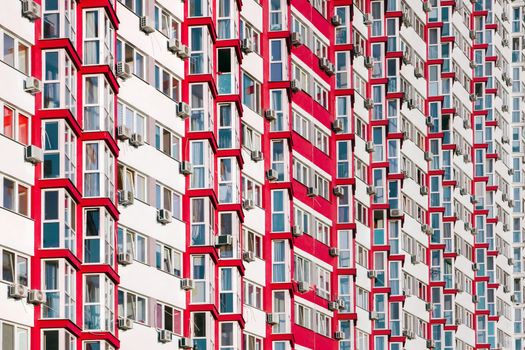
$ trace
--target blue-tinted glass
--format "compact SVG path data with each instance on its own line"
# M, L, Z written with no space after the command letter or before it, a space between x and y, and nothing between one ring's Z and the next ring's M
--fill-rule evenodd
M44 231L43 238L43 248L48 248L59 247L60 245L59 223L57 222L55 223L44 223L43 230Z

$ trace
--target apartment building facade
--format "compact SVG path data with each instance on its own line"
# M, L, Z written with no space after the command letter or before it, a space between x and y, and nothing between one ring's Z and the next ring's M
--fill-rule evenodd
M401 0L385 1L307 0L185 0L7 0L0 14L0 260L0 343L5 350L194 349L244 350L338 349L342 350L459 349L521 349L525 347L523 201L524 169L524 24L523 1Z

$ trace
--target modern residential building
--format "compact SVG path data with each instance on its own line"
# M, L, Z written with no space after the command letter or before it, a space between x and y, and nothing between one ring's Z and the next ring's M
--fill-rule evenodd
M173 349L218 350L417 350L525 349L525 135L525 14L523 1L405 0L259 0L3 0L0 19L0 350L154 350Z

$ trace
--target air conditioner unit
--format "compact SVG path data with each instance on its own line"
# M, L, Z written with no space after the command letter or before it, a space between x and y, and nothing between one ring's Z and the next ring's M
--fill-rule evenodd
M474 61L470 61L469 63L469 67L472 69L476 68L476 62Z
M241 41L241 50L245 53L247 54L252 52L254 51L254 47L252 39L246 38Z
M375 270L371 270L367 271L367 277L371 279L375 279L377 275L377 274Z
M143 137L141 134L137 133L133 133L129 141L131 145L135 147L139 147L143 145L144 143Z
M427 224L422 224L420 228L423 233L427 234L427 235L432 233L432 228Z
M476 37L476 32L474 30L470 30L469 32L469 36L473 41Z
M431 6L429 2L428 1L424 1L426 2L423 2L423 6L422 7L424 12L428 12L427 13L431 11Z
M471 194L470 199L471 204L476 204L478 202L476 198L474 197L476 196L472 196Z
M508 201L508 195L506 193L502 193L501 199L503 200L501 201Z
M456 256L457 255L461 255L461 248L456 248L455 251Z
M298 92L300 89L300 84L298 80L296 79L294 79L290 81L290 88L292 92Z
M502 136L502 143L509 143L509 141L510 141L508 136Z
M456 326L460 326L459 325L463 324L462 320L458 318L456 318L455 323Z
M411 255L411 263L414 264L414 265L419 263L420 262L417 256L418 255Z
M116 135L118 140L124 141L129 139L131 135L130 129L125 126L122 125L117 127L117 135Z
M22 15L32 21L37 19L41 17L41 8L39 4L32 0L23 0L22 3Z
M463 292L462 284L458 282L455 282L455 288L458 292L462 293L460 292Z
M502 111L504 112L508 112L509 108L508 110L508 105L502 105Z
M278 316L271 313L267 313L266 318L267 323L271 325L274 325L278 323Z
M150 17L146 16L142 16L141 18L140 16L140 30L147 34L153 33L155 30L153 21Z
M180 49L181 43L179 39L174 38L169 40L168 41L167 45L168 47L168 51L172 52L173 54L177 54Z
M508 16L506 12L502 12L501 16L501 20L505 22L507 22L509 20L508 17Z
M182 279L181 280L181 289L184 290L191 290L194 288L194 284L192 279L188 278L184 278Z
M363 14L363 21L364 25L368 26L372 24L372 18L370 14L366 13L367 14Z
M159 342L163 343L167 343L172 341L172 333L171 331L162 329L162 330L159 331L159 339L158 337Z
M341 340L345 338L345 335L343 331L338 331L334 332L334 339L339 340Z
M479 299L477 295L472 295L472 302L476 304L477 303Z
M426 124L427 126L431 126L433 125L432 118L429 116L427 116L425 122L426 120Z
M243 208L246 210L250 210L254 208L254 203L252 199L247 199L243 200Z
M328 60L329 59L324 57L319 59L319 68L321 68L323 70L329 69L328 68L330 64L330 61Z
M477 263L472 263L472 270L474 271L478 271L479 267Z
M37 93L41 92L41 81L33 77L27 77L24 83L24 91L31 94L31 95L35 95Z
M310 286L309 283L303 281L299 281L297 284L298 291L301 293L305 293L309 291L310 290Z
M120 190L118 192L118 204L125 206L127 206L133 204L134 200L133 192L130 191Z
M465 231L469 231L471 227L470 228L470 224L469 222L465 222L464 225L464 229Z
M402 18L402 22L406 27L410 27L411 25L411 17L408 9L406 9L403 11Z
M338 305L339 303L339 308L340 310L344 310L346 307L346 302L343 298L339 298L338 300L337 298Z
M434 309L432 304L429 302L428 301L425 305L426 312L427 311L433 311L433 309Z
M19 300L27 297L28 292L26 287L20 284L11 284L8 289L8 297L11 298Z
M459 156L460 155L462 155L462 150L458 147L456 146L455 150L454 151L455 154Z
M428 193L428 187L426 186L421 186L420 189L420 194L423 195L427 195Z
M369 314L369 319L372 320L378 320L379 318L379 314L377 312L373 311L372 310Z
M219 235L215 237L215 247L219 248L220 247L227 246L231 246L233 242L233 239L231 235Z
M299 237L303 235L303 231L301 227L299 225L295 225L293 226L292 227L292 235L295 237Z
M255 261L255 257L253 252L251 251L247 251L243 253L243 260L247 262L251 262Z
M364 63L365 67L370 69L371 68L373 67L373 58L369 56L366 56L364 59Z
M413 331L407 330L403 330L403 336L404 336L408 339L415 339L415 333Z
M369 186L367 186L367 192L366 190L367 195L375 195L376 193L375 186L371 185Z
M179 102L177 106L177 116L183 119L185 119L189 117L190 115L190 107L187 103L183 102Z
M414 69L414 75L416 78L420 78L424 76L423 75L422 68L421 68L417 66Z
M128 253L119 253L118 256L118 262L119 264L124 266L129 265L133 263L133 258L132 254Z
M266 173L266 178L267 176L268 181L276 181L278 178L278 173L277 171L273 169L268 169Z
M342 132L344 128L343 120L339 119L337 119L332 122L332 130L336 133Z
M435 348L435 344L434 340L427 340L426 343L426 347L430 349Z
M334 186L333 191L334 196L338 197L342 197L344 194L344 190L342 186Z
M45 304L46 302L46 297L44 292L40 290L30 290L28 294L28 303L35 305Z
M119 318L118 321L118 328L123 331L132 329L133 327L133 320L128 318Z
M510 231L509 225L507 224L503 224L503 230L506 232Z
M427 161L431 161L432 159L432 158L430 154L430 152L426 151L428 152L424 152L424 159Z
M372 141L367 141L369 142L366 142L365 146L365 150L369 153L374 152L374 145Z
M509 200L508 202L508 206L511 208L515 207L514 206L514 204L513 200Z
M510 301L514 303L516 303L516 297L513 295L510 296Z
M505 293L509 293L509 287L505 286L503 286L503 292Z
M330 247L329 250L329 255L333 257L335 257L339 255L339 251L337 247Z
M466 117L463 121L463 126L465 129L469 129L471 126L470 120L467 118Z
M466 195L467 194L467 190L463 188L460 189L460 194L462 195Z
M297 47L303 45L302 37L300 33L298 32L292 32L290 38L291 38L291 42L293 46Z
M183 337L179 339L179 348L182 349L189 349L193 348L193 343L192 339L185 337Z
M276 112L274 110L270 109L268 110L266 110L264 114L265 118L269 121L273 121L276 120L277 116Z
M402 60L403 64L407 65L410 64L411 60L411 57L408 51L406 51L403 53Z
M354 44L353 49L353 55L356 57L361 56L363 53L362 47L358 44Z
M405 100L407 101L407 108L410 110L412 110L415 106L414 100L410 98L410 99Z
M342 24L342 20L341 16L337 15L335 15L331 17L331 21L332 25L337 26L343 25Z
M183 60L184 60L190 57L190 52L188 46L183 44L180 44L179 50L177 52L177 56Z
M43 162L43 153L42 149L36 146L32 145L28 145L25 149L25 156L24 154L25 161L29 162L33 164L37 164Z
M313 197L317 196L317 192L315 187L308 187L306 193L308 197Z
M502 42L502 46L506 47L510 44L509 43L508 39L502 39L501 44Z
M193 165L188 161L182 161L180 165L180 173L184 175L189 175L193 173Z
M390 209L389 213L390 217L395 218L397 218L402 217L403 213L402 210L398 209Z
M371 99L364 99L364 108L368 109L366 110L371 110L373 107L373 100Z
M326 69L325 68L325 73L330 76L332 76L335 72L335 65L333 63L329 62L329 63Z
M259 150L254 150L252 151L251 152L251 159L256 162L261 161L263 159L263 155L261 151Z
M476 94L473 93L469 95L469 100L473 102L476 101L476 97L477 98Z
M171 222L171 213L169 210L165 209L159 209L157 212L157 221L162 224L166 224Z
M132 66L130 63L119 62L116 66L116 76L121 79L125 80L131 77L132 73Z

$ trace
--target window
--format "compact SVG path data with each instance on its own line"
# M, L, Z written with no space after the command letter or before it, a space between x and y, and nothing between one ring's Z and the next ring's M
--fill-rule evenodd
M25 145L28 145L31 138L30 139L31 128L30 117L14 108L4 104L0 100L0 133L7 137L19 142Z
M293 175L294 179L306 186L309 186L311 180L310 177L310 173L311 171L309 167L302 162L294 158L292 161L293 169Z
M271 140L271 165L272 169L276 171L278 175L277 177L277 181L287 181L288 174L287 170L288 166L288 145L286 140Z
M352 268L352 232L348 230L342 230L338 232L338 250L339 248L338 264L339 268Z
M190 131L214 131L214 108L213 110L214 103L212 94L208 84L192 84L189 86L190 92Z
M312 325L313 324L312 319L312 309L304 305L297 303L295 305L295 322L299 325L306 328L311 329L313 328Z
M190 257L191 264L191 276L194 281L194 288L191 293L191 303L214 303L215 297L215 285L211 282L215 280L214 276L215 266L209 255L195 255Z
M214 233L215 210L213 204L210 199L206 197L207 198L191 198L191 245L195 246L204 245L211 245Z
M118 314L120 318L125 318L136 321L136 322L146 324L146 316L148 308L146 298L131 292L122 290L118 290Z
M178 251L173 248L158 242L155 245L155 258L156 268L165 272L172 274L177 277L182 278L182 252Z
M57 260L43 260L43 280L42 289L46 298L46 302L42 308L42 318L49 319L68 319L75 322L76 316L76 271L64 258Z
M328 180L321 175L315 172L314 177L314 184L318 195L326 199L327 200L329 200L330 194L329 196L330 190L330 185Z
M282 190L271 190L272 202L272 232L284 232L288 230L289 220L288 203L289 199L286 191Z
M338 51L335 56L336 62L335 66L336 74L336 88L341 89L346 89L351 87L350 70L350 51Z
M83 342L84 346L84 350L103 350L101 349L108 350L115 350L115 348L105 341L85 341Z
M155 324L157 329L163 329L171 331L177 335L182 336L183 332L183 311L167 305L157 302L155 311L156 315L156 322Z
M295 205L294 208L295 213L294 214L294 223L300 227L301 231L307 234L311 235L311 214L308 209L303 209Z
M329 316L322 313L318 311L315 311L316 332L327 337L331 337L331 319Z
M335 28L335 38L336 44L346 44L350 43L350 7L346 6L342 7L334 7L334 11L341 19L341 24Z
M219 120L218 131L218 147L222 149L229 149L238 147L239 142L238 127L238 123L236 119L237 114L237 110L233 104L220 104L218 107Z
M76 349L76 345L77 341L76 337L66 330L64 329L47 329L42 332L42 338L43 350L54 350L61 349L72 350Z
M274 334L279 333L286 333L290 332L291 324L290 325L291 315L291 303L288 291L273 291L273 305L272 309L273 313L277 318L277 323L274 325L272 330ZM284 349L283 347L279 349Z
M328 90L320 83L316 81L314 81L314 97L313 95L314 100L320 104L323 108L328 109Z
M282 131L289 130L288 113L288 100L287 95L285 90L270 90L270 99L271 109L275 114L276 119L271 122L271 131Z
M238 65L236 57L236 53L230 48L218 48L217 51L217 84L218 94L224 95L229 94L237 93L238 69ZM231 1L229 0L219 0L222 1Z
M146 65L146 55L140 52L135 48L121 39L117 39L116 54L117 62L129 64L132 69L132 72L138 77L143 80L145 79Z
M76 203L64 188L59 190L46 190L42 192L43 210L43 227L42 248L57 248L68 249L75 254L76 250L76 215L77 207Z
M193 167L193 171L191 175L191 179L190 188L209 188L213 186L213 176L214 168L213 161L214 157L212 149L207 141L192 141L190 144L190 157Z
M219 248L219 256L222 258L237 258L239 255L239 241L239 233L240 223L238 215L236 212L229 212L223 211L218 214L218 218L219 226L218 230L219 235L231 236L232 240L232 244L223 246Z
M293 130L295 131L304 138L308 140L310 139L310 121L305 117L299 113L294 111L293 112Z
M211 38L208 31L207 27L201 27L192 26L189 30L190 67L189 74L211 74L212 70L213 54Z
M253 180L243 175L242 176L242 183L241 192L244 199L249 199L253 200L254 205L261 207L261 185Z
M125 253L130 254L133 258L135 260L142 263L147 263L147 254L148 250L147 245L147 239L146 237L131 230L127 228L119 226L118 229L118 253L120 254Z
M105 264L112 266L114 265L114 245L115 239L114 234L115 227L113 218L105 208L90 208L84 210L84 263Z
M157 209L163 209L167 210L171 212L173 218L180 220L182 219L182 196L178 193L171 189L159 183L155 184L155 203Z
M42 33L43 38L47 39L56 38L68 38L75 47L76 37L76 13L77 13L75 0L58 1L50 0L46 0L42 2L43 17L42 22L43 26Z
M247 350L262 350L263 348L263 340L260 338L250 334L244 334L244 349Z
M109 65L111 70L115 66L114 59L114 29L108 16L104 9L90 9L84 11L84 26L83 30L84 38L84 59L83 63L86 65L97 65L102 64Z
M316 272L317 280L316 287L317 295L328 300L330 297L331 273L327 270L319 266L316 266L317 271Z
M277 283L285 282L289 281L290 277L289 264L289 253L288 249L287 242L283 240L273 240L272 243L273 250L272 255L272 282Z
M244 233L245 238L244 239L244 250L247 251L253 252L255 257L261 259L263 258L262 253L262 243L263 239L262 236L250 230L245 230Z
M238 181L239 177L238 172L239 174L238 164L236 158L218 158L218 167L219 177L218 186L219 194L218 199L221 204L225 203L229 204L234 203L238 203L240 196Z
M106 131L113 135L115 127L114 118L114 104L115 102L114 93L109 83L104 77L103 75L88 75L84 77L84 116L84 122L83 126L85 131Z
M48 109L69 109L76 116L76 81L77 77L76 70L71 60L64 50L54 50L52 51L43 51L43 72L42 76L43 84L43 108Z
M30 50L29 45L25 44L19 39L9 33L0 31L0 39L2 39L0 45L3 44L3 49L0 53L0 58L3 62L12 67L19 70L21 72L26 75L29 75L30 69Z
M4 350L29 350L29 330L26 328L15 324L9 323L5 321L1 321L0 324L1 331L0 342L0 347Z
M242 138L243 146L247 148L247 149L251 151L256 150L261 150L261 135L250 127L245 124L242 124Z
M214 339L215 331L214 320L210 313L202 312L192 312L190 321L191 329L191 334L193 341L193 347L196 349L214 349Z
M155 63L154 72L154 84L155 88L161 92L175 101L180 101L180 80L172 73Z
M240 300L240 293L238 285L239 283L239 278L237 268L227 267L219 269L219 313L236 313L240 308L239 302Z
M146 197L146 191L147 183L146 176L137 172L129 167L120 164L118 167L118 184L117 189L120 191L133 193L134 198L145 202L147 198Z
M244 105L260 115L261 112L261 105L260 107L261 99L261 88L260 83L250 76L243 72L242 79L243 88L242 93L242 101Z
M315 142L315 146L325 154L329 154L329 135L316 126L314 130L315 130L314 137Z
M165 127L157 124L155 126L155 148L160 151L178 161L180 160L180 152L181 138L173 132Z
M105 274L84 274L84 292L83 296L84 306L84 330L93 330L114 332L115 318L114 314L115 304L114 306L115 296L114 284Z
M262 309L263 295L263 287L253 283L246 280L244 283L245 287L245 291L244 300L245 304L253 307L258 309Z
M311 261L301 256L296 254L294 257L294 280L300 282L305 282L311 285L313 272L312 265L313 265Z
M170 39L178 39L180 32L180 23L167 11L156 5L155 4L154 13L155 25L155 29Z
M239 349L240 343L240 329L237 322L221 322L219 331L221 335L220 338L220 345L219 350L232 350Z
M10 283L20 284L27 287L29 279L29 272L28 257L23 256L19 254L8 250L0 246L1 257L1 266L2 268L0 276L0 280Z
M127 7L139 17L144 15L144 0L118 0Z
M44 121L42 129L43 131L43 151L44 155L43 170L43 178L68 178L74 185L76 182L76 162L77 158L76 153L77 148L76 137L69 125L64 120L56 121Z
M101 142L86 142L84 145L84 196L89 197L107 197L113 201L114 199L114 166L115 168L114 156L105 143Z
M286 7L285 3L281 0L273 0L270 4L269 12L270 20L269 19L270 25L270 31L278 31L285 30L287 26L286 19L285 11L287 7Z
M330 243L330 227L326 224L320 221L321 220L316 220L316 236L319 241L327 245L331 244Z
M274 40L270 40L269 44L270 50L270 74L269 81L283 81L287 77L286 68L287 64L284 63L287 61L286 53L287 53L286 47L285 40L281 39Z
M351 175L351 171L350 171L352 163L351 160L353 158L352 153L351 143L348 141L339 141L336 143L337 153L337 178L349 178Z
M30 198L30 192L29 187L21 183L16 180L0 175L0 180L3 184L1 192L0 192L3 198L2 202L2 206L6 209L13 211L25 216L29 216Z
M253 52L258 54L260 49L260 33L254 29L252 25L248 23L243 19L241 17L240 26L240 38L243 39L251 39L253 46Z

